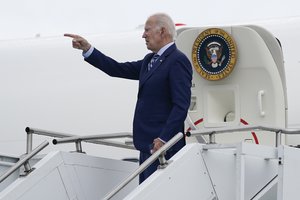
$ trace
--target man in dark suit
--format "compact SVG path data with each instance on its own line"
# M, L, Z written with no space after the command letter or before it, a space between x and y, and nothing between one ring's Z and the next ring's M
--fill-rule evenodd
M179 132L184 132L184 121L186 117L190 102L191 91L192 67L187 57L181 52L177 48L174 42L176 34L175 26L171 18L167 15L162 13L151 15L147 20L144 29L143 38L145 39L147 48L153 52L148 54L140 61L120 63L102 53L88 43L85 39L80 36L72 34L65 34L65 36L73 38L72 44L74 48L83 50L83 54L87 62L111 76L137 80L139 80L139 88L133 124L133 141L136 149L140 151L140 164L148 158L166 142ZM153 173L157 168L160 162L156 161L140 175L140 183ZM169 159L185 145L185 139L183 138L167 152L166 159Z

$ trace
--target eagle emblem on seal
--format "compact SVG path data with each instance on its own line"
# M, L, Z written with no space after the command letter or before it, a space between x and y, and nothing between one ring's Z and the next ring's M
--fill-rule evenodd
M205 61L207 65L211 65L214 69L215 68L222 65L223 62L226 57L225 55L222 55L222 48L223 48L221 44L217 42L213 42L209 43L205 49L206 49L206 54L208 59Z

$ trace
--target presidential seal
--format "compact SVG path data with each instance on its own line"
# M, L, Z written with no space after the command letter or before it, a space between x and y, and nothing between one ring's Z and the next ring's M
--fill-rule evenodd
M193 65L198 73L204 78L208 80L220 80L228 76L233 70L236 62L237 56L237 50L235 42L231 36L225 31L221 29L217 28L210 28L200 33L196 39L193 45L192 52L192 61Z

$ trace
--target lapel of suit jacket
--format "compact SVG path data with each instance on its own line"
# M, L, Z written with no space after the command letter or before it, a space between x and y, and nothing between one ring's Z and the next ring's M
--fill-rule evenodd
M151 77L153 73L155 73L156 70L164 61L176 48L176 45L174 44L170 46L158 59L153 65L151 70L149 71L146 70L146 74L145 72L143 76L142 76L140 80L139 89L141 89L141 88L146 81ZM148 62L146 63L145 61L145 65L147 66L143 66L147 68Z

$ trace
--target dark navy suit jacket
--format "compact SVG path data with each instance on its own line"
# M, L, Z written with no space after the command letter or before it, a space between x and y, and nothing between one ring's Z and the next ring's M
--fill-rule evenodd
M177 48L174 43L162 54L154 64L150 72L146 69L154 53L147 54L144 59L134 62L130 62L120 63L105 55L96 49L93 52L88 58L85 58L86 61L111 76L136 80L139 80L139 88L133 124L133 141L136 149L149 154L151 144L155 138L159 138L166 142L179 132L184 132L184 122L190 102L191 93L192 67L187 57L181 52ZM181 139L170 151L177 151L185 145L185 139Z

